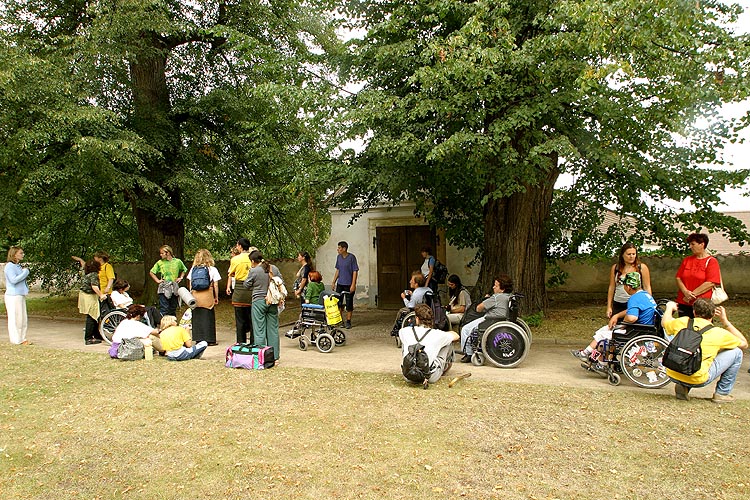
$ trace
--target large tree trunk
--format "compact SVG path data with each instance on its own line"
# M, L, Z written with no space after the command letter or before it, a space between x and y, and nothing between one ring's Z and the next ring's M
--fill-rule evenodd
M156 35L144 34L142 38L152 46L152 52L142 54L130 62L130 74L133 93L133 105L132 126L147 142L160 150L162 157L148 162L146 166L150 180L166 191L166 198L158 197L151 193L139 189L128 194L137 225L144 263L144 295L141 300L145 305L156 302L156 285L149 276L149 270L159 258L159 248L163 245L172 246L174 256L184 260L184 221L181 211L181 190L176 183L177 161L180 145L179 129L171 117L171 104L166 75L168 49Z
M515 291L523 293L525 297L521 302L521 312L526 314L544 310L547 304L546 289L545 284L547 235L546 222L550 214L554 185L559 174L556 167L557 157L551 160L555 166L549 170L543 182L536 186L528 186L526 192L518 193L506 198L490 199L484 209L484 242L481 272L478 281L482 295L491 291L494 280L499 274L507 274L513 279Z
M133 206L143 256L144 270L144 294L141 299L141 303L148 305L154 304L157 298L155 282L149 277L149 272L154 263L160 259L159 250L161 246L168 245L172 248L176 257L184 260L184 221L180 219L170 218L157 219L153 213L142 209L137 206Z

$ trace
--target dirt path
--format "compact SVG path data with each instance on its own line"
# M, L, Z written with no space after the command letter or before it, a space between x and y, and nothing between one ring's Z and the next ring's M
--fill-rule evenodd
M289 327L282 328L280 366L383 373L400 376L400 352L392 338L386 335L394 316L391 311L360 311L355 312L353 329L345 330L348 342L327 354L320 353L313 345L306 351L299 350L298 343L283 336ZM611 387L605 379L583 370L568 352L571 346L555 344L554 339L535 339L529 354L522 364L514 369L501 369L490 366L477 367L470 364L455 363L450 375L456 376L466 372L472 372L472 378L458 383L469 383L473 379L480 379L503 382L565 386L592 389L630 390L645 391L624 380L619 387ZM83 321L59 320L48 318L32 317L29 321L28 339L37 346L99 353L105 357L108 346L104 344L87 346L83 342ZM217 332L219 346L208 348L202 360L218 365L223 362L226 348L234 342L234 331L226 328L219 328ZM733 394L738 398L750 400L750 376L747 372L749 361L745 359ZM692 396L710 398L713 391L713 386L691 391ZM0 317L0 339L7 346L7 320ZM650 391L655 394L672 395L674 390L671 384L662 389ZM167 362L162 357L154 362Z

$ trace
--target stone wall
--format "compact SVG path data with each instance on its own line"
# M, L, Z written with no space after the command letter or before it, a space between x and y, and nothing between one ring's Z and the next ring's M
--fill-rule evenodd
M569 274L564 285L549 290L552 295L573 293L605 297L609 282L609 274L614 261L604 262L593 262L586 259L574 262L560 263L560 267ZM750 256L739 255L717 256L721 268L723 281L730 298L743 297L750 297ZM681 258L665 257L643 257L642 261L647 264L651 273L651 279L653 295L658 298L675 297L677 292L675 276L681 262Z

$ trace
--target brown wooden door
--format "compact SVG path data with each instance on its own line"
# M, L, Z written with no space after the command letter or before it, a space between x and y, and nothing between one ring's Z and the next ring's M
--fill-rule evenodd
M400 295L408 286L411 274L414 270L419 270L424 260L421 256L421 248L425 246L431 246L434 252L436 239L434 231L430 230L429 226L396 226L392 227L376 227L378 296L377 303L380 309L396 309L404 306Z

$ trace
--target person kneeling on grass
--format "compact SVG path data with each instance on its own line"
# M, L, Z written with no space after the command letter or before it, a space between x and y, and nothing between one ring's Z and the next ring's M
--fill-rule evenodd
M430 370L429 383L435 383L451 368L453 360L453 348L452 343L459 339L459 335L452 331L448 332L431 328L433 324L433 313L431 307L425 304L417 304L414 309L416 317L416 326L400 328L398 335L402 343L402 359L409 353L409 347L418 342L423 345L429 361ZM406 382L416 383L405 378Z
M623 279L624 290L630 297L627 303L627 309L612 315L607 325L596 331L590 344L583 350L572 350L571 354L575 357L587 362L592 361L591 356L600 341L612 339L612 332L618 325L627 324L636 324L653 325L656 312L657 304L649 293L641 289L641 275L637 272L630 272Z
M688 393L691 388L707 386L718 379L712 401L719 404L732 402L735 398L731 394L743 357L742 349L748 348L747 338L728 320L725 308L716 306L709 300L699 298L693 303L694 323L693 328L697 331L711 324L714 315L719 318L724 328L714 326L703 333L701 343L702 359L700 369L691 375L686 375L667 368L665 373L675 384L675 395L678 400L690 400ZM679 309L675 302L668 302L662 322L666 336L674 336L688 325L689 317L685 316L673 318L673 313Z
M175 316L167 315L162 317L160 325L161 331L160 337L161 341L161 346L163 350L160 354L165 353L168 360L178 361L192 359L199 359L208 346L207 341L202 341L193 345L189 332L184 328L177 325L177 320Z

